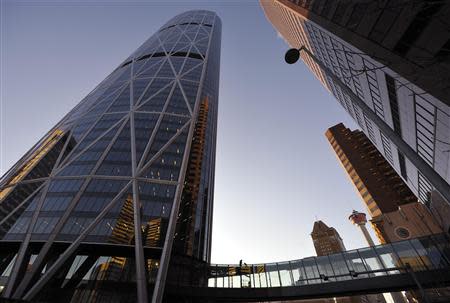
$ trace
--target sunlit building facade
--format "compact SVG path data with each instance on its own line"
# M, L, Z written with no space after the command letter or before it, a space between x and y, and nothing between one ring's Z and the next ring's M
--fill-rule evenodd
M342 239L336 229L325 224L323 221L319 220L319 221L314 222L313 229L311 236L316 252L317 256L324 256L335 253L342 252L346 250Z
M381 214L381 215L372 218L371 223L381 244L401 241L407 239L417 238L428 235L442 233L442 229L434 218L429 209L421 203L415 202L417 203L411 203L400 206L398 210Z
M71 111L2 177L0 185L0 283L3 297L48 302L161 302L171 261L181 256L202 262L210 261L220 54L221 22L215 13L198 9L178 15L164 25L117 68Z
M397 173L369 139L362 131L348 129L341 123L327 129L325 134L338 159L339 160L363 201L371 217L374 217L389 212L396 211L400 205L417 202L417 198L406 185Z
M395 136L402 140L446 182L450 183L450 90L448 83L450 83L450 45L447 26L442 20L448 20L450 16L450 3L443 1L412 1L300 0L259 0L268 19L291 47L299 48L303 45L348 88L395 132ZM434 188L432 180L428 180L418 168L399 150L397 145L363 111L350 95L315 62L303 51L301 58L327 90L335 96L338 101L383 155L407 183L416 196L423 202L430 202L430 193Z

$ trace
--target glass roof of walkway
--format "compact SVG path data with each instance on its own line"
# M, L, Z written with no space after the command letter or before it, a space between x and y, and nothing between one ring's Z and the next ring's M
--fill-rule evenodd
M297 260L262 264L198 264L195 269L199 272L178 270L177 273L185 273L189 276L178 275L178 280L175 284L181 286L194 286L205 287L206 281L197 277L207 277L207 286L211 288L267 288L300 286L376 277L397 275L402 273L428 271L450 268L450 237L446 234L438 234L430 236L370 247L352 250L326 256L305 258Z
M283 262L259 264L215 264L197 263L193 260L184 260L173 265L172 269L175 275L171 277L171 284L166 289L168 296L174 298L189 298L203 302L202 300L212 300L216 302L251 302L281 300L292 300L334 297L427 288L450 286L450 234L436 234L430 236L359 249L318 257L311 257Z

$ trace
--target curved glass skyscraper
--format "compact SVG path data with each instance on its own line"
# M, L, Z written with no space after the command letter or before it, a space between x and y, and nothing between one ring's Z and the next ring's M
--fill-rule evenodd
M186 12L173 18L120 65L52 129L12 168L3 176L0 186L0 264L2 296L17 299L68 302L148 302L152 294L154 303L161 300L171 260L209 261L211 238L221 29L220 19L212 12L199 10Z

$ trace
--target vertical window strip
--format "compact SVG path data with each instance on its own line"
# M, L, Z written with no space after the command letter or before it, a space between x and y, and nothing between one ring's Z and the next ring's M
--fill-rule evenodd
M423 98L417 95L414 95L415 108L416 132L416 145L417 151L420 157L426 161L430 166L434 167L435 147L435 138L436 128L435 124L436 114L436 107Z
M326 49L321 38L319 37L320 33L320 30L316 27L311 25L312 31L314 34L316 43L318 44L318 48L320 52L323 59L321 60L328 68L332 69L333 67L328 56L325 51L326 51Z
M407 169L406 168L406 163L404 155L399 151L398 152L398 156L400 169L401 175L404 179L406 181L408 181Z
M327 66L328 66L328 62L327 64L326 59L322 53L322 49L323 50L319 44L313 27L307 23L308 32L310 37L310 41L312 42L311 46L312 46L314 53L320 61L321 61Z
M419 156L423 159L431 166L433 166L433 157L430 153L430 151L425 148L424 145L419 144L417 149Z
M324 64L334 71L334 74L341 78L346 85L348 87L361 98L364 99L364 95L359 82L358 76L351 76L355 70L353 61L351 66L349 62L349 56L351 61L352 59L351 54L347 54L350 50L345 48L343 44L333 39L323 31L312 25L308 25L308 28L311 32L313 37L314 47L319 58ZM344 53L343 58L341 58L336 50L340 50ZM344 58L346 59L344 64Z
M383 106L381 102L380 94L378 84L377 78L376 74L374 70L376 67L366 59L363 58L364 69L365 71L366 79L368 83L372 101L374 106L375 111L378 116L384 120L385 119L384 115Z
M339 94L334 82L331 78L327 76L327 80L331 89L332 93L341 105L346 109L345 105L342 100L340 94Z
M282 6L280 6L282 14L283 23L288 24L289 24L289 16L288 18L289 13L287 9ZM294 32L291 26L286 25L282 27L286 30L291 38L292 39L287 38L288 41L295 40L295 36L293 32Z
M301 32L303 35L303 37L308 44L305 44L305 48L306 47L317 56L320 61L324 62L322 55L321 50L317 47L314 33L312 30L311 26L305 21L301 24L305 25L301 27ZM321 82L325 84L327 83L325 79L323 77L323 71L321 71L321 68L308 56L304 56L306 57L309 64L310 69L314 72L316 76ZM304 27L306 27L306 33L304 28ZM299 20L299 22L303 22L301 21ZM306 38L309 37L309 39Z
M355 121L356 117L354 111L354 109L352 105L353 103L348 95L343 93L344 97L344 100L347 106L348 111Z
M310 51L322 62L326 65L328 65L324 61L320 47L317 46L317 40L313 31L313 28L306 22L304 22L305 25L307 30L307 34L308 34L311 47ZM316 71L316 74L317 78L321 79L322 83L326 83L325 79L322 76L322 72L318 72L319 70L322 71L321 70L317 64L308 56L305 57L307 57L309 62L310 62L310 68L314 71Z
M393 159L391 147L389 139L380 131L384 153L386 157L387 160L392 164L393 164Z
M343 48L345 52L348 66L349 66L352 76L352 80L356 90L357 95L362 99L364 100L364 96L359 79L358 71L356 69L356 65L354 61L354 56L355 56L350 49L344 46Z
M300 23L299 18L289 11L289 16L291 20L291 23L295 29L295 33L297 37L300 46L301 45L305 45L306 47L306 42L304 36L303 36L301 27Z
M299 29L299 33L301 37L305 47L310 47L308 39L307 38L306 39L307 35L305 32L305 23L297 16L295 16L295 19Z
M357 122L363 131L367 130L363 119L361 116L360 112L360 108L352 102L353 108L356 118Z
M343 48L343 45L335 40L335 39L331 38L331 42L334 50L335 50L335 55L337 59L339 67L341 71L342 75L342 77L347 86L350 87L356 94L356 90L355 88L352 84L352 79L350 71L347 62Z
M432 187L429 181L418 171L418 187L419 199L426 204L429 204L430 200L430 192L432 191Z
M342 74L337 62L336 55L335 51L334 51L330 42L329 41L329 35L325 34L324 32L320 30L319 32L329 59L331 64L331 68L333 69L335 75L339 77L339 78L343 78Z
M400 119L398 101L396 89L396 83L394 78L387 74L385 74L386 84L388 93L389 103L390 101L391 114L393 122L394 130L401 138L402 136Z
M289 11L288 10L286 15L287 23L290 25L289 28L294 29L292 32L293 37L297 40L298 45L303 45L302 40L299 34L298 28L296 26L295 18L294 18L292 13Z
M369 137L376 146L377 143L374 131L371 123L372 123L370 119L363 113L363 115L365 122Z

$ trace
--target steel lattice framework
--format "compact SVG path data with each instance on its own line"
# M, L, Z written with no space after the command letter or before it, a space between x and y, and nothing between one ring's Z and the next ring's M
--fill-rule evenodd
M86 280L128 282L137 286L137 297L131 296L131 301L148 302L148 291L153 293L153 302L161 301L171 254L176 253L209 262L212 211L220 49L221 23L215 13L200 10L183 13L170 20L117 68L51 130L12 168L2 178L0 190L0 241L1 269L4 288L2 297L30 300L36 298L51 300L41 294L48 287L73 288L71 300L76 302L112 300L99 291L84 293L77 288ZM79 252L88 244L98 246L98 252ZM113 252L117 249L130 250L128 257Z

